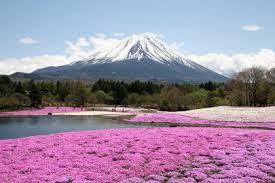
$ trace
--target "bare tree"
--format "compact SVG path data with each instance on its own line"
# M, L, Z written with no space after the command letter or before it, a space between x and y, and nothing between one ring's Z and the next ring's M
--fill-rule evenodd
M247 105L254 105L254 107L257 103L257 92L260 90L261 84L265 79L265 73L266 73L265 69L257 67L254 67L246 69L238 73L233 76L233 81L235 89L240 90L243 94L245 98Z
M268 70L266 75L267 79L268 82L274 85L275 85L275 68L271 68L273 69Z

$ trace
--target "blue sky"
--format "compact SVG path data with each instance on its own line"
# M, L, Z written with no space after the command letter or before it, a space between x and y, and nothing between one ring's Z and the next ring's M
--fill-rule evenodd
M164 35L164 40L169 43L177 42L182 45L178 50L187 55L205 55L210 53L223 54L229 56L240 53L247 54L258 53L262 49L275 50L275 10L275 1L271 0L190 0L141 0L137 1L127 0L49 0L26 0L22 1L8 0L2 0L0 3L0 20L1 26L0 43L0 59L2 59L13 58L31 57L43 55L64 55L66 51L66 41L76 42L81 37L89 37L101 33L110 36L117 32L125 33L127 36L133 33L150 32ZM30 38L32 44L21 44L23 43L31 43L22 39ZM243 29L243 26L248 26L249 31Z

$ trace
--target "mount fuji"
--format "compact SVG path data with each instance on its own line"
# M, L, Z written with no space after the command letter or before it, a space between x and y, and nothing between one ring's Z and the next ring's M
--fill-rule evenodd
M16 73L10 76L17 78L22 77L32 79L37 77L39 78L56 80L59 79L74 79L93 80L101 78L107 79L124 80L128 81L133 80L145 80L158 81L179 82L183 81L188 82L200 82L211 81L222 82L226 80L227 78L196 63L174 52L154 34L148 33L141 34L135 34L122 40L114 47L108 50L101 50L93 53L88 57L82 60L74 62L70 64L56 67L48 67L37 70L29 74L20 73Z

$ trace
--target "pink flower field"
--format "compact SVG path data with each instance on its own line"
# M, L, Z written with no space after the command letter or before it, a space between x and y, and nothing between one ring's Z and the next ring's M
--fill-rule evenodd
M76 112L85 111L85 108L73 107L46 107L41 109L25 110L20 111L4 112L0 112L0 117L3 116L31 116L44 115L48 115L48 113L61 113L72 112Z
M249 122L275 122L275 106L265 107L240 107L224 106L220 106L218 107L204 108L193 110L187 111L183 111L175 112L175 114L177 114L204 119L218 121L225 121L232 122L230 121Z
M152 123L156 123L175 124L187 126L209 126L228 127L242 127L271 129L275 129L275 122L256 122L236 121L231 121L213 120L205 119L189 116L173 113L156 113L152 114L144 114L138 115L130 119L129 119L125 121L131 122Z
M20 182L24 183L37 182L45 182L66 183L73 182L78 183L82 182L105 183L119 182L126 183L141 183L145 182L152 183L188 183L195 182L212 183L247 182L251 183L258 182L270 183L275 182L275 131L251 130L223 128L141 128L139 129L121 129L63 133L44 136L39 136L10 140L0 140L0 182Z

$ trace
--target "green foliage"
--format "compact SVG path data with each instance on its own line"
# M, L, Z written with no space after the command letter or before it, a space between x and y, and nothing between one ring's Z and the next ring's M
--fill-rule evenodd
M165 105L162 107L168 107L169 109L169 111L176 111L180 109L182 107L183 103L183 93L177 88L172 86L168 86L164 88L163 89L161 92L163 99L160 106Z
M113 94L114 100L114 104L123 104L123 102L127 96L127 90L125 85L122 81L122 83L116 83L113 88Z
M135 106L137 107L143 105L141 104L145 104L146 97L145 95L141 95L136 93L132 93L128 95L126 100L125 103L125 104Z
M15 82L14 85L15 89L14 92L17 93L26 94L26 92L24 88L23 87L21 82Z
M189 93L195 92L195 91L199 90L198 86L195 85L190 83L183 83L181 84L176 84L175 86L185 95Z
M27 95L20 93L12 93L14 94L10 95L10 97L16 99L18 103L17 106L29 106L31 103L30 99Z
M56 84L57 92L58 97L61 102L65 102L65 98L70 94L71 90L71 86L72 84L68 81L62 82L62 84L59 80Z
M31 80L28 85L29 85L29 97L31 101L31 106L34 107L39 107L41 105L42 101L42 94L38 85L33 82L35 81Z
M267 103L271 105L275 105L275 88L271 89L271 90L268 94L268 99Z
M4 75L2 76L0 76L0 96L6 96L10 94L11 92L12 94L14 90L14 86L13 83L9 77Z
M89 99L89 103L94 104L111 104L113 100L113 97L109 94L108 94L101 90L97 90L99 91L96 91L90 94Z
M168 99L162 99L160 103L160 105L159 109L162 111L171 111L172 108L171 105L167 100Z
M275 104L275 69L266 72L262 69L254 68L250 68L236 74L232 79L225 83L219 83L209 82L198 85L189 83L169 84L162 84L150 82L135 81L131 82L116 81L100 79L93 83L78 81L67 80L63 81L30 81L14 82L7 76L0 76L0 109L15 108L29 106L37 107L44 106L62 105L79 106L93 106L98 104L127 105L139 107L152 108L168 111L186 110L204 107L210 107L222 105L232 105L243 106L252 105L263 106Z
M9 97L0 97L0 109L5 109L10 108L16 106L20 105L19 104L19 100L18 102L17 98L8 96Z
M203 83L200 84L199 87L208 91L213 91L217 89L218 88L224 84L222 83L217 83L210 81L209 82Z
M214 102L216 102L215 98L215 94L213 92L209 92L207 95L207 97L205 99L205 107L213 107L217 104Z
M105 92L105 93L109 93L114 92L116 86L117 88L119 84L125 87L128 93L148 94L160 93L162 86L163 85L155 84L149 81L147 82L134 81L129 83L126 83L122 81L119 81L107 80L100 79L94 83L92 89L93 92L99 90L101 90Z
M68 94L66 94L65 102L68 104L78 106L85 106L88 100L90 92L88 89L88 88L84 82L80 81L74 81L67 85L71 87L65 88L64 88L63 92L66 89L68 92Z
M141 82L137 80L138 81L136 81L126 84L127 91L130 93L147 94L161 93L160 92L162 86L155 84L149 81L147 82Z
M190 106L188 107L192 109L199 108L203 107L205 99L207 96L207 91L206 91L203 89L199 89L199 90L188 94L184 96L184 106Z

